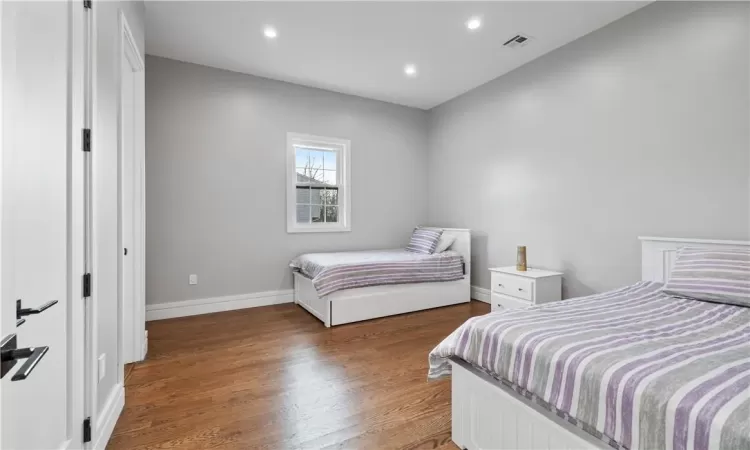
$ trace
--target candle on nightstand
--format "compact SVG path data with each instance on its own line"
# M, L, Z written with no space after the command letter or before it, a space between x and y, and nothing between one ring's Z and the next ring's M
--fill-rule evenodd
M518 246L517 251L517 262L516 269L519 271L527 271L527 265L526 246Z

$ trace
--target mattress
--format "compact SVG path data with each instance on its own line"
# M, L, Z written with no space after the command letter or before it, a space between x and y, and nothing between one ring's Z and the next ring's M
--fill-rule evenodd
M464 276L463 258L458 252L448 251L437 254L420 254L409 252L402 249L368 251L304 254L292 260L289 266L311 279L319 296L324 296L339 290L378 285L429 282L439 282L461 280Z
M660 283L643 282L602 294L527 308L493 313L470 319L430 352L429 378L438 378L450 374L449 357L459 358L537 398L558 414L575 419L583 429L596 432L622 447L630 449L737 450L750 448L750 308L699 301L665 294Z

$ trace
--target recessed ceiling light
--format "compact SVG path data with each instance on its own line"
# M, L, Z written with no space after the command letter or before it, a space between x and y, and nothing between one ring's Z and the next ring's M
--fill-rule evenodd
M470 18L466 23L467 28L470 30L475 30L481 27L481 21L479 18L473 17L475 18Z
M415 65L413 64L407 64L404 68L404 72L407 76L412 77L416 77L417 73L417 69Z
M272 39L277 37L277 33L276 29L270 26L268 26L264 28L263 33L266 38Z

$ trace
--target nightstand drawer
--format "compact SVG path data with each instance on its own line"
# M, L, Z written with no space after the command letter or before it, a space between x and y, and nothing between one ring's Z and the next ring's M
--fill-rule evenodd
M492 278L492 291L498 293L531 301L533 300L533 280L500 273L493 273Z
M492 308L493 311L505 309L513 309L524 308L532 306L532 302L497 293L494 292L491 294Z

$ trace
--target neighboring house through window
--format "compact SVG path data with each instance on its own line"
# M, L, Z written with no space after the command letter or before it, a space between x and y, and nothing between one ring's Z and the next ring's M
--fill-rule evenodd
M291 233L296 232L325 232L350 231L349 162L350 142L343 139L288 133L287 138L287 231Z

